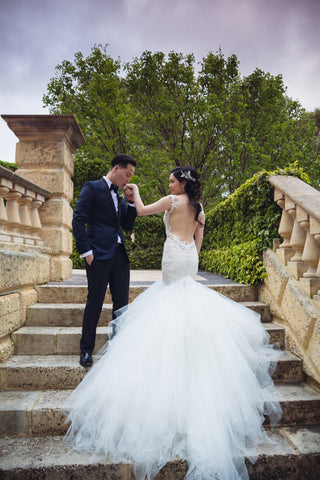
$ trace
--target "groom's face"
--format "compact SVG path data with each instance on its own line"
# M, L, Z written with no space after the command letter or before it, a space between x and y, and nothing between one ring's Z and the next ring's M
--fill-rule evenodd
M119 187L122 187L129 183L131 178L134 174L135 169L134 166L128 163L127 167L123 168L122 169L120 165L116 165L113 169L112 174L113 179L112 182L113 183Z

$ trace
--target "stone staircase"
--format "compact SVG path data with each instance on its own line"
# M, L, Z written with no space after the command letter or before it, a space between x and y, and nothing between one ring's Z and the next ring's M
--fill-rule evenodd
M86 286L68 284L38 286L38 303L28 308L26 324L11 335L15 344L15 355L0 365L0 479L8 480L45 479L51 480L88 479L133 480L130 465L109 463L102 458L93 458L88 455L79 454L66 446L62 440L67 428L62 407L71 390L75 388L87 372L79 363L79 346L82 318L86 295ZM320 480L320 393L318 389L305 381L301 360L287 351L281 358L274 373L274 379L282 396L283 417L279 426L269 434L278 443L261 447L257 463L253 466L248 462L250 480ZM208 286L260 313L264 326L270 334L272 343L277 342L284 348L286 335L283 327L273 322L267 305L256 301L257 293L254 287L229 283ZM111 308L111 294L107 293L97 332L97 350L105 343L110 332ZM170 480L183 478L188 468L183 460L174 460L167 464L156 479ZM130 289L130 302L145 289L146 285L132 285Z

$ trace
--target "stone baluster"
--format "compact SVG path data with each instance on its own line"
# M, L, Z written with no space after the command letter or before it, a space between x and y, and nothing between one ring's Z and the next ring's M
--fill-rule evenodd
M297 210L297 206L294 204L288 211L289 215L293 218L294 223L290 240L290 246L294 249L295 253L294 255L287 264L287 267L297 280L307 271L307 265L303 262L302 257L306 239L306 232L301 226L296 217Z
M42 241L40 236L41 228L41 224L39 214L39 209L43 204L45 200L42 196L37 194L35 199L33 199L31 204L30 205L30 217L32 226L31 229L32 235L37 246L38 245L43 245L43 241Z
M31 232L32 224L29 211L29 206L33 200L32 196L32 192L26 191L24 195L20 196L22 197L18 199L19 208L19 212L21 223L21 234L24 240L24 244L34 245L34 241L31 237Z
M19 232L21 224L21 221L19 213L18 201L21 197L24 192L24 188L17 185L15 185L12 190L5 194L5 198L7 203L6 206L6 210L8 221L7 226L11 239L12 243L19 243L17 244L23 243L23 238Z
M289 214L285 207L286 201L285 195L279 190L275 188L274 195L275 200L282 210L282 214L278 231L283 240L276 252L284 264L286 265L287 263L294 254L294 251L290 245L290 240L293 227L293 219Z
M320 285L319 280L320 280L317 276L317 269L319 261L320 253L320 246L316 240L314 234L310 233L310 217L302 208L298 207L297 210L297 219L299 223L306 233L306 239L302 256L302 261L307 265L307 269L299 280L300 285L311 299L318 291Z
M6 242L10 241L10 237L7 233L7 227L8 219L6 209L4 202L4 198L5 196L9 191L9 187L7 186L3 186L3 180L5 179L0 179L1 184L0 189L0 241L2 241Z
M307 271L303 275L304 278L315 278L317 273L317 269L319 261L320 247L318 243L315 239L314 236L307 232L307 235L304 249L302 257L302 260L306 262L308 266Z

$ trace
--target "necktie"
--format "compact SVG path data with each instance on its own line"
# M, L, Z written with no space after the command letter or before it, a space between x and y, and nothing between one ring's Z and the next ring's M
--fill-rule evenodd
M113 190L116 194L118 190L118 186L117 186L113 184L111 184L110 187L110 191L112 191Z

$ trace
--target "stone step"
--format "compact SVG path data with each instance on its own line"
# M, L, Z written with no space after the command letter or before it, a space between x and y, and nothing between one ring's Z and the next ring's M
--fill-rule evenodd
M85 304L83 303L78 304L68 303L61 304L55 303L45 304L47 303L38 303L27 308L26 319L26 325L29 326L74 327L78 327L82 325L82 321ZM104 304L102 310L99 321L99 326L107 326L108 322L112 320L112 304Z
M3 363L0 364L0 390L23 390L46 389L64 389L75 388L85 375L86 369L80 366L79 361L79 355L14 355ZM284 352L279 361L275 371L273 377L276 382L289 383L298 383L304 380L301 360L297 357L289 352ZM96 356L93 361L97 361Z
M65 422L65 415L62 410L65 403L72 390L54 390L38 391L8 391L0 392L0 437L9 436L31 436L62 435L66 434L67 426ZM281 403L283 411L283 415L280 424L284 426L303 425L320 425L320 391L306 383L298 385L278 385L277 388L282 398Z
M49 285L48 284L35 287L38 293L38 303L85 303L87 296L87 289L86 285ZM257 288L249 285L235 284L219 284L209 285L206 286L238 302L255 302L257 299ZM134 298L145 290L151 284L141 285L131 285L129 293L129 302L131 302ZM111 303L111 296L108 288L104 302L107 303Z
M79 354L80 350L81 327L35 327L22 327L14 332L11 337L15 345L15 355L52 355L56 354L61 355L75 355ZM112 327L97 327L96 342L94 353L98 352L101 348L108 340L109 336L112 332Z
M26 321L26 326L65 326L76 327L82 325L83 312L85 307L85 303L38 303L27 308ZM260 314L262 322L271 322L271 317L269 306L262 302L239 302L239 303ZM99 325L106 326L112 319L112 304L104 304L99 321Z
M81 334L81 327L48 327L24 326L12 333L11 337L15 345L15 355L54 355L52 354L65 355L71 354L75 355L79 353L79 345ZM283 327L272 323L265 323L264 326L270 335L270 343L274 343L278 342L281 348L284 346L284 335L285 331ZM112 331L112 327L98 327L97 329L95 353L108 341L108 336Z
M125 463L114 464L105 460L104 458L76 452L63 442L63 437L59 436L52 437L4 438L0 439L1 463L1 480L71 480L83 480L100 480L104 479L121 480L134 480L130 465ZM319 480L320 448L320 426L281 428L268 434L275 443L259 446L259 456L254 466L247 462L250 480ZM182 460L173 460L166 464L155 480L183 480L187 470L186 462Z

